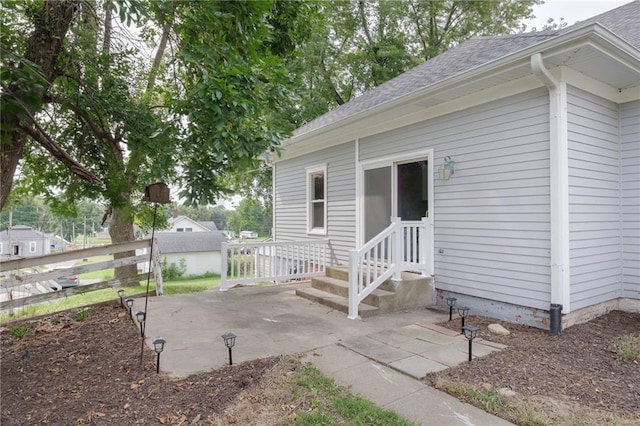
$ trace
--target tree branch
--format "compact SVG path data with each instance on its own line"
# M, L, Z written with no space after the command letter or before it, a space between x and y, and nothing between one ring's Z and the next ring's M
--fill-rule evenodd
M46 132L36 121L31 121L34 127L26 126L21 124L20 129L27 134L67 167L70 171L82 179L95 184L100 183L100 179L85 168L78 162L69 156L69 154L60 147Z

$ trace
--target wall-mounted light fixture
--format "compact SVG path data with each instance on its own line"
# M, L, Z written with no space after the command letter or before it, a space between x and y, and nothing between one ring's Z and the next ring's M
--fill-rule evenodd
M449 180L452 174L453 176L454 173L454 169L455 163L451 158L450 156L446 156L443 163L439 168L439 176L441 180Z

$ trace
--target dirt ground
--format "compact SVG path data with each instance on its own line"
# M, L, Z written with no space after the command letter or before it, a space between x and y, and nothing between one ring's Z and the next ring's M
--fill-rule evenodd
M552 336L546 331L521 325L510 324L476 316L470 316L465 323L475 325L480 328L478 337L507 345L506 349L450 369L428 375L424 380L434 386L443 380L472 385L476 390L499 389L514 391L516 396L532 402L537 401L548 410L566 410L578 413L591 410L596 418L592 424L601 424L597 419L631 419L633 424L640 424L640 314L615 311L589 322L570 327L557 336ZM498 322L510 331L510 336L499 336L488 332L488 325ZM633 356L625 360L618 353L621 342L631 343ZM460 319L439 324L449 328L460 329Z
M297 365L290 356L256 360L177 380L156 372L156 355L142 343L138 327L130 319L127 312L112 303L93 307L85 315L76 310L23 322L30 327L22 338L15 337L21 329L14 324L3 327L0 335L1 351L1 424L5 426L45 424L56 425L111 424L124 425L145 424L182 425L193 424L279 424L306 407L294 393L278 392ZM466 364L425 377L426 381L432 383L445 379L478 386L507 387L519 394L572 402L580 405L619 413L640 420L640 366L637 361L621 361L616 352L616 344L621 336L640 335L640 315L614 312L586 324L572 327L556 338L543 331L523 326L504 324L512 332L508 337L490 336L485 328L492 320L471 316L467 322L481 327L481 337L509 345L507 349L473 361L473 368ZM460 324L452 320L441 325L457 328Z

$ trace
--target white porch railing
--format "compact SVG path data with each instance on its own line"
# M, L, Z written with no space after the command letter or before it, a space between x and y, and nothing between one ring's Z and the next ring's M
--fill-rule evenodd
M389 226L359 249L350 251L349 264L349 319L356 319L358 315L358 306L364 299L389 278L400 280L402 271L420 271L422 275L429 276L433 274L433 255L431 247L433 247L433 234L428 218L424 218L420 221L402 221L397 217L393 217Z
M287 242L224 243L223 241L221 249L222 256L221 281L220 290L224 291L236 285L268 281L283 281L324 275L327 262L328 239Z

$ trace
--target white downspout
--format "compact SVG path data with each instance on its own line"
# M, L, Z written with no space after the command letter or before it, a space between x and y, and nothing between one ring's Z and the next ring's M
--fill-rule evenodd
M551 304L560 304L565 314L570 312L570 256L569 243L570 239L569 230L568 160L567 95L566 83L555 79L544 65L541 53L535 53L530 60L531 68L535 76L549 88L550 159L550 224L551 289Z

